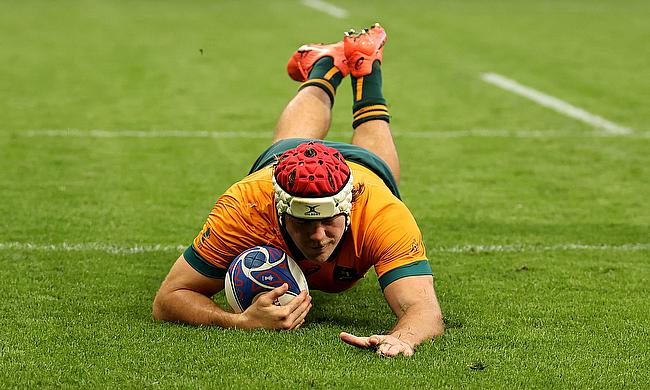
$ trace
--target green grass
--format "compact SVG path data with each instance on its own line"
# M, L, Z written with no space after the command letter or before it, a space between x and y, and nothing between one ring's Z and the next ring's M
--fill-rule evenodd
M0 196L0 382L4 388L64 387L139 388L143 387L400 388L644 388L649 382L650 211L647 200L650 189L650 86L649 5L642 1L487 1L342 4L352 15L343 21L303 6L299 1L212 2L206 0L180 3L169 1L29 1L0 3ZM336 41L344 29L366 25L377 20L386 25L390 39L385 51L384 86L396 131L536 130L549 135L534 138L468 136L462 137L396 138L402 161L402 194L423 230L447 327L445 335L421 346L413 358L384 359L341 343L336 337L341 330L364 335L386 331L394 322L372 271L354 288L338 296L314 292L315 305L304 326L295 332L221 330L153 322L149 309L157 289L179 252L172 250L125 254L94 250L39 249L38 245L99 243L127 248L137 245L187 245L197 232L218 195L242 176L268 143L277 115L298 87L283 74L287 57L304 41ZM620 137L593 137L593 128L481 81L480 72L497 72L635 130L635 135ZM27 136L27 131L50 129L249 131L268 132L268 138L104 138ZM338 134L351 128L350 93L347 79L339 89L332 125ZM481 246L516 246L512 251L481 250ZM590 245L593 249L565 249L568 244ZM456 253L448 249L468 245L477 248Z

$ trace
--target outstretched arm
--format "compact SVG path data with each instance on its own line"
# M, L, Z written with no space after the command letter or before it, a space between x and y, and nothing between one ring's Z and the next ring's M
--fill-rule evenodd
M340 338L347 343L362 348L374 348L380 354L384 356L396 356L400 354L407 356L413 355L416 347L423 342L444 333L444 327L441 311L434 291L432 275L405 277L397 280L388 285L384 290L384 295L390 307L397 317L397 322L391 331L385 335L373 335L369 337L360 337L344 332L340 333Z
M260 296L250 307L240 314L228 312L215 303L210 297L224 288L224 281L203 276L193 269L182 255L176 261L160 288L154 300L153 307L153 315L155 319L166 321L179 322L195 325L212 325L227 328L239 328L294 329L302 324L311 307L311 298L305 290L285 306L275 306L274 301L286 292L288 288L286 284Z

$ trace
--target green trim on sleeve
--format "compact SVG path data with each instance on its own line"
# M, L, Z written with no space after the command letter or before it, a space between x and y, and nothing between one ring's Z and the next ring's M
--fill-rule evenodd
M183 255L187 262L198 272L207 277L219 279L224 279L226 275L227 270L219 268L203 259L196 251L191 244L185 251Z
M411 276L432 275L432 271L428 260L421 260L415 262L404 265L391 270L386 273L379 278L379 281L382 291L391 283L401 278Z

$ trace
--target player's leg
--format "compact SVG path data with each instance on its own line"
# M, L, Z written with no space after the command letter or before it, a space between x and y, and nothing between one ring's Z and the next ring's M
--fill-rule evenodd
M391 170L397 184L400 184L400 165L398 155L389 126L388 122L383 120L370 120L359 125L355 128L352 140L352 144L360 146L371 151L384 160Z
M273 142L289 138L314 138L323 139L327 134L331 121L331 112L337 87L348 72L343 51L343 42L329 45L304 45L296 51L287 64L288 73L292 79L303 82L297 94L288 104L281 115L276 127Z
M273 142L289 138L315 138L322 139L326 136L330 126L331 120L331 105L329 97L321 88L310 86L300 90L296 95L288 104L283 111L276 126Z
M344 41L344 50L351 74L353 94L353 125L354 131L352 143L372 151L385 161L391 170L397 183L399 183L400 175L400 166L397 152L389 125L390 118L382 91L382 85L381 64L384 44L386 40L386 34L384 30L378 23L370 28L359 33L352 31L346 34Z

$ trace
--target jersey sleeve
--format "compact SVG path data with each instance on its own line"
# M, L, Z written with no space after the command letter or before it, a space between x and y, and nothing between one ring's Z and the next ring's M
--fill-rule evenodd
M235 257L245 250L256 245L256 236L252 226L256 221L252 221L250 208L246 207L245 200L241 193L241 188L233 186L223 195L217 201L210 213L202 229L184 253L184 257L194 269L205 276L216 278L224 278L230 264Z
M382 289L394 281L406 276L431 275L432 273L426 254L421 232L414 218L409 210L401 201L396 200L387 205L376 215L368 232L371 250L370 255L377 260L374 265Z

